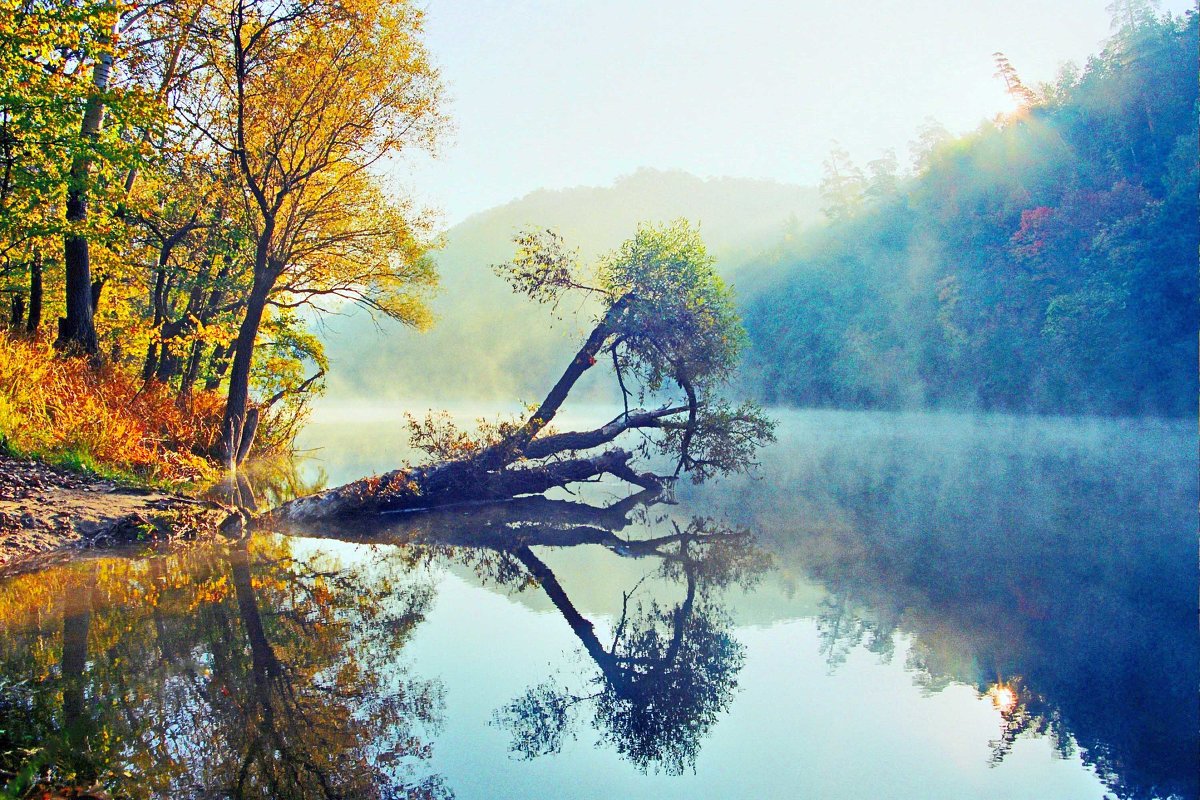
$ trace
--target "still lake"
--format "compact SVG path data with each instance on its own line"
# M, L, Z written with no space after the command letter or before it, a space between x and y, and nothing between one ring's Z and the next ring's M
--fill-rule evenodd
M105 554L0 581L0 742L33 770L45 764L132 797L785 798L1195 798L1200 790L1200 635L1197 631L1197 443L1195 422L955 415L780 411L779 442L763 452L757 475L678 486L671 497L649 497L608 482L496 508L389 517L384 523L256 535L249 543L195 546L169 555ZM410 455L396 408L324 409L300 438L310 453L294 470L259 477L264 501L322 481L330 485L393 468Z

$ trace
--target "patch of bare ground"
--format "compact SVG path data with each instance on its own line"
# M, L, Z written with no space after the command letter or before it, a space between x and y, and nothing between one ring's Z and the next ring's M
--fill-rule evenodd
M228 533L240 532L240 516L215 503L155 491L127 487L111 481L76 474L32 460L0 455L0 575L22 571L72 551L130 543L164 543L209 537L220 531Z

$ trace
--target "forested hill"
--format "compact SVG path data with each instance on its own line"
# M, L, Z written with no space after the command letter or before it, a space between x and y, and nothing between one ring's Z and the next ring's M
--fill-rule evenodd
M763 181L723 178L704 180L682 172L642 169L610 186L536 191L523 198L473 216L446 232L444 248L434 254L443 287L431 305L438 321L430 332L418 333L384 321L377 327L361 310L328 321L323 337L331 364L329 399L393 399L447 401L540 399L578 348L587 320L555 319L546 309L512 293L505 281L493 274L491 266L513 258L513 235L524 229L554 229L587 260L614 248L633 235L640 221L660 222L682 217L696 223L725 276L736 273L738 266L770 246L790 222L815 220L820 216L817 189Z
M1065 69L1054 85L1025 88L1013 66L998 57L1001 75L1022 108L960 139L946 138L927 149L912 178L897 178L887 159L872 163L869 178L838 154L830 159L823 189L828 225L793 232L739 276L738 287L752 344L748 373L766 400L804 406L869 407L963 407L1061 413L1195 414L1197 398L1197 18L1194 10L1181 19L1129 19L1082 69Z

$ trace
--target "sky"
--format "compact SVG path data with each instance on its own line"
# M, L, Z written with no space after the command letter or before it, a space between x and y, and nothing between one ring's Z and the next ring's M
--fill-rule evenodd
M933 118L954 133L965 133L1013 106L994 70L993 52L1004 51L1027 85L1053 80L1064 61L1081 64L1101 47L1110 30L1108 0L863 0L856 2L777 0L427 0L426 43L444 81L454 130L444 141L436 158L412 156L388 165L393 181L421 203L439 210L446 226L537 189L608 184L638 168L681 169L702 177L733 176L814 185L820 182L823 160L837 142L861 165L891 149L907 165L908 145L923 122ZM1163 0L1161 10L1182 13L1193 0Z

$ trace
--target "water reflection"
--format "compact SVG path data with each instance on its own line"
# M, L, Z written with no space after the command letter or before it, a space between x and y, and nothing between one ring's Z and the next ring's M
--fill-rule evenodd
M550 680L535 685L496 713L493 722L511 733L513 752L525 758L557 753L586 708L602 740L640 769L679 774L693 767L704 738L731 701L745 652L733 634L731 617L721 602L720 591L734 584L749 590L769 566L769 556L755 545L749 531L731 529L699 517L682 524L662 513L650 520L653 507L663 499L656 490L649 490L605 506L532 497L497 506L385 517L383 521L359 521L353 526L304 528L306 534L354 541L401 543L426 557L469 565L479 578L511 590L541 590L561 615L598 671L582 693ZM566 587L532 548L575 546L601 544L619 557L656 559L656 579L679 586L681 597L670 605L638 594L639 586L610 588L623 598L609 644L602 642L594 624L577 609ZM671 532L642 539L619 534L634 525Z
M496 714L513 735L514 749L529 756L555 751L586 704L603 739L638 766L677 774L692 764L707 732L730 703L744 655L716 591L732 584L752 585L768 563L749 536L700 519L683 526L657 517L671 532L645 539L619 535L636 520L644 525L658 495L645 493L606 507L538 499L470 511L395 518L367 526L307 532L327 538L373 543L369 559L350 565L281 536L267 535L229 547L206 547L142 560L108 557L14 578L0 585L0 675L32 677L0 684L0 768L9 791L22 796L38 786L105 790L129 797L450 797L449 786L421 764L430 757L443 706L439 682L411 677L399 656L424 616L434 595L429 564L467 564L481 579L509 589L542 591L550 598L598 670L588 697L545 682ZM629 589L610 643L602 643L594 625L577 610L563 584L533 549L579 545L602 544L620 557L655 559L659 579L679 585L680 600L668 605Z
M5 676L31 676L22 682L5 682L0 699L0 764L9 793L24 795L35 784L83 788L99 786L121 797L449 797L440 779L420 766L430 755L426 739L438 729L442 702L438 683L412 678L395 658L422 619L433 594L430 585L386 560L352 571L322 557L297 558L287 540L269 537L229 550L205 549L142 561L103 559L15 579L2 586L4 634L0 648L0 668Z
M593 725L613 748L643 771L652 768L676 775L693 766L702 742L722 712L728 708L744 658L744 647L733 637L731 619L713 592L736 580L749 586L768 563L746 533L717 529L709 520L693 520L684 530L676 526L674 535L627 543L618 552L661 559L658 576L683 583L683 599L669 607L636 598L636 586L622 593L622 613L616 621L610 645L601 643L593 624L579 613L554 573L524 545L513 553L561 613L598 669L589 684L590 694L577 693L549 681L536 685L499 711L494 722L512 732L512 750L527 758L561 751L563 737L586 704L592 707Z
M991 748L991 762L1001 764L1021 737L1046 736L1063 758L1078 754L1119 798L1196 797L1200 794L1200 640L1196 626L1196 445L1192 427L1147 421L1090 421L900 417L884 415L824 415L822 424L786 432L780 450L768 455L763 467L771 481L730 483L692 501L745 511L738 519L759 531L784 568L818 581L829 591L818 614L822 653L832 671L859 647L890 660L898 631L910 639L906 665L923 691L933 692L964 682L994 701L1003 721Z
M1040 796L1197 797L1200 641L1195 627L1195 434L1168 427L1027 422L970 424L866 415L798 415L784 424L778 449L764 454L763 479L681 489L677 507L648 492L605 505L531 498L497 506L388 517L372 525L298 531L311 539L260 536L244 548L200 547L165 557L93 559L0 582L0 779L18 792L38 782L107 787L114 796L448 797L452 787L486 796L569 795L586 769L633 794L730 796L753 784L756 796L901 794L895 775L933 776L906 796ZM260 500L295 492L300 476L284 471L251 488ZM911 742L900 769L886 760L904 747L882 729L893 722ZM1050 762L1030 738L1051 746L1070 763ZM907 709L883 725L873 705ZM486 608L496 631L466 617ZM599 739L599 750L569 746L584 736Z

